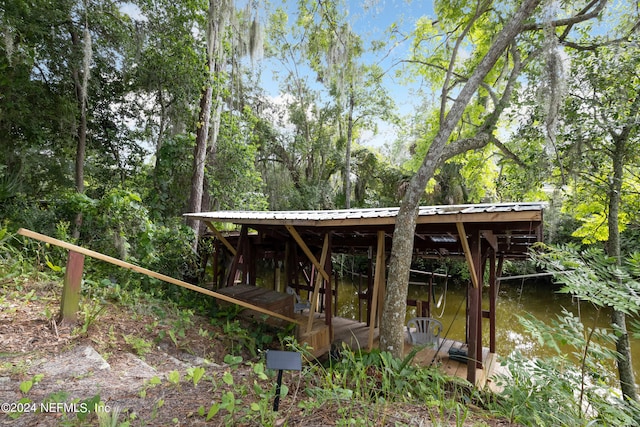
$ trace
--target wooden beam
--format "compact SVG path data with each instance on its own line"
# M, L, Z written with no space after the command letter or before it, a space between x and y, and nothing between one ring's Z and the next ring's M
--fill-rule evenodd
M378 231L377 236L378 243L377 241L376 263L374 275L374 285L373 292L371 296L371 312L370 310L368 345L369 350L373 349L374 332L376 324L379 294L381 285L385 278L385 270L384 266L385 256L385 235L384 231Z
M327 273L324 268L323 263L319 262L313 254L300 235L297 231L294 226L290 225L286 225L287 229L292 236L308 258L314 265L320 274L322 274L323 278L329 283L330 279Z
M216 238L221 241L230 252L235 256L236 254L236 250L231 244L222 234L213 224L212 222L208 221L204 222L210 230L215 234Z
M319 292L322 281L322 276L317 273L316 277L313 293L310 299L310 304L309 315L307 323L307 327L306 334L310 334L312 330L315 311L318 301ZM329 245L329 233L325 233L323 247L320 261L323 265L326 261ZM331 316L331 313L327 314Z
M496 251L490 251L489 274L489 283L490 287L489 292L489 317L490 339L489 351L494 354L496 350L496 322L497 300L497 274Z
M481 231L482 236L484 237L491 247L495 252L498 252L498 242L497 238L493 232L494 231L488 230L485 230Z
M469 268L470 274L474 288L478 288L479 286L478 278L475 270L474 263L468 241L466 235L466 233L463 222L457 222L456 225L458 233L463 249L468 268Z
M246 245L246 241L248 236L248 226L244 225L241 228L240 234L234 256L229 269L229 274L227 280L227 286L232 286L236 283L236 279L238 276L238 271L241 258L244 265L245 261L243 255L244 249ZM246 277L246 268L242 270L240 282L244 284L244 280Z
M165 275L103 254L44 235L22 228L18 230L18 234L54 245L116 265L123 268L127 269L185 288L222 300L274 317L293 323L301 324L303 322L263 308L216 292Z

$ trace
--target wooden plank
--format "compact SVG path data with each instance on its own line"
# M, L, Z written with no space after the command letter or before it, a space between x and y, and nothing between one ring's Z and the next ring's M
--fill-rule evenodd
M384 275L385 245L384 247L385 239L385 235L384 231L378 231L377 236L378 241L377 244L376 263L374 277L374 287L371 299L371 305L368 343L369 350L373 350L374 333L377 315L378 293L379 293L381 281L384 281Z
M267 310L293 318L294 316L294 299L293 295L278 292L268 289L246 284L242 284L220 289L218 293L261 307ZM241 313L241 317L250 318L259 318L260 313L250 310L246 310ZM268 318L264 322L276 326L283 326L281 320Z
M230 243L213 224L209 221L204 221L207 226L225 246L232 254L234 257L236 254L236 250Z
M153 271L109 256L104 254L75 245L44 235L22 228L18 230L18 234L54 245L116 265L120 267L134 271L185 288L225 301L251 309L267 315L285 320L291 323L301 323L300 321L245 302L177 279Z
M323 263L318 261L295 228L291 225L286 225L287 229L296 241L310 261L313 263L316 268L327 282L330 282L330 279L327 273L324 269Z
M456 222L456 225L458 232L461 244L462 244L465 257L472 281L474 288L478 288L479 284L477 275L475 269L473 259L467 238L463 222Z
M310 334L312 330L315 312L317 306L320 288L322 282L322 278L319 273L316 277L314 288L310 302L310 306L308 319L307 324L306 334ZM326 233L324 239L323 246L320 263L323 265L326 263L328 250L329 246L329 235L330 234ZM324 272L324 269L320 270Z

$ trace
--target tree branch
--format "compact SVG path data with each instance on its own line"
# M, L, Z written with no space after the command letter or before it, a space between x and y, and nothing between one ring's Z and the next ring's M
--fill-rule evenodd
M599 48L613 45L630 41L631 36L635 33L640 29L640 19L634 25L627 34L621 37L614 39L604 41L600 43L595 43L586 45L582 45L574 42L566 41L560 41L564 46L569 47L575 50L580 51L594 51Z
M510 99L521 71L523 63L521 60L517 47L514 42L509 49L512 53L514 64L502 96L495 105L495 109L488 116L474 137L457 140L451 142L444 147L442 158L440 165L450 158L472 149L479 149L485 147L489 142L493 142L507 157L513 159L519 166L525 166L523 162L519 160L517 156L509 150L496 138L492 135L497 125L498 120L504 110L510 103Z
M475 14L465 27L460 36L456 40L449 64L449 66L442 87L440 114L440 123L443 123L445 119L447 109L446 108L449 89L449 83L453 74L454 66L457 60L458 51L467 34L469 33L473 25L484 13L488 4L478 4Z
M582 10L572 17L558 20L547 23L535 23L524 26L522 31L535 31L540 30L550 25L553 28L568 26L572 26L579 23L598 17L600 13L604 8L608 1L609 0L593 0L585 6Z

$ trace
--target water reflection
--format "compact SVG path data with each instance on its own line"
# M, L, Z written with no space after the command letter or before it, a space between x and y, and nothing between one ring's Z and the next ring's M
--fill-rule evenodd
M562 314L563 307L581 318L590 329L594 325L603 328L610 328L610 313L606 309L598 315L594 307L585 302L579 303L569 295L557 293L555 288L546 284L516 281L503 281L500 285L497 305L496 350L498 355L505 356L516 350L530 358L555 355L554 351L541 346L537 341L531 341L517 317L530 314L548 324ZM445 283L441 280L435 283L432 295L434 302L432 306L432 315L443 323L447 338L464 341L466 326L465 312L466 308L466 284ZM358 285L353 283L350 278L346 277L340 280L338 288L338 316L358 320L359 312ZM631 341L634 369L637 382L640 378L640 339ZM410 285L408 299L428 299L428 286ZM488 319L483 319L483 344L488 347L489 341ZM366 300L360 303L361 320L366 321ZM407 320L415 316L415 307L408 307ZM485 292L483 309L488 309L487 292ZM609 368L615 373L615 366ZM439 308L436 304L442 300Z

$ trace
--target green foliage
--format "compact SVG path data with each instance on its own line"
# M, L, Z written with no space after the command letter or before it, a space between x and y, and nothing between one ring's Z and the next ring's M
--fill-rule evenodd
M192 368L187 368L187 379L191 379L193 383L194 387L196 387L202 378L205 373L205 369L201 367L190 367Z
M351 412L359 402L373 402L374 407L398 403L408 403L428 406L432 419L447 424L455 420L456 425L463 425L468 415L468 409L465 402L474 397L468 384L462 380L444 376L436 367L422 367L411 363L419 348L415 347L404 359L396 359L389 353L376 350L369 352L354 352L343 344L339 360L332 362L328 368L317 373L321 380L317 386L307 390L310 400L299 403L302 409L313 409L316 405L321 406L326 402L346 402L340 405L345 421L351 418L360 419L360 411Z
M169 373L167 377L167 378L171 384L175 386L179 386L181 376L179 371L175 370L174 370L170 372Z
M626 405L612 386L616 378L606 377L606 364L613 365L617 353L611 348L616 336L611 332L600 328L585 329L580 318L565 311L549 324L530 317L521 317L521 322L534 340L556 351L557 356L528 360L517 351L501 362L510 373L497 375L496 384L501 390L488 407L513 422L536 426L551 426L602 425L634 425L634 405Z
M150 212L154 218L166 218L177 217L186 212L188 204L188 192L184 190L190 187L191 159L194 148L195 138L194 134L179 134L172 136L167 136L156 154L156 161L154 170L148 170L146 176L152 182L144 182L144 187L147 193L145 197L150 207Z
M128 334L122 334L125 341L133 350L137 355L143 358L149 351L150 353L153 343L143 338Z
M521 317L520 321L534 340L555 351L556 355L542 359L526 360L517 351L503 361L510 373L498 376L497 385L503 389L489 406L512 421L530 425L568 426L583 425L635 425L639 415L637 403L624 401L618 392L613 389L616 378L607 377L605 364L613 365L618 355L614 349L617 338L616 331L585 325L582 320L566 310L549 324L529 316ZM620 267L615 259L606 256L602 250L593 248L580 251L571 246L547 247L534 253L533 257L537 264L554 273L555 280L563 284L561 292L570 293L581 300L594 304L598 314L607 307L629 314L637 314L640 310L640 284L637 280L638 266L638 256L632 256Z
M611 307L626 314L637 314L640 310L640 276L637 275L640 258L636 255L629 257L622 266L617 266L617 260L606 255L601 248L590 248L580 251L575 246L569 245L556 246L558 247L547 246L542 250L534 252L532 255L535 262L550 272L554 273L555 280L563 285L561 292L572 294L599 307Z
M21 382L19 388L21 392L25 395L29 393L34 384L36 384L42 380L44 376L43 374L36 374L38 375L34 375L31 379L27 380Z
M223 114L219 138L216 148L216 155L214 163L208 166L207 171L211 196L214 201L214 205L222 209L255 210L264 210L267 206L267 201L262 190L262 179L256 167L255 160L257 153L256 137L252 135L252 128L258 119L247 106L242 112L239 119L234 114Z
M82 301L79 308L79 313L81 316L81 324L79 328L76 332L82 336L86 336L90 327L95 323L103 312L107 307L104 302L93 299L88 300L90 301Z

